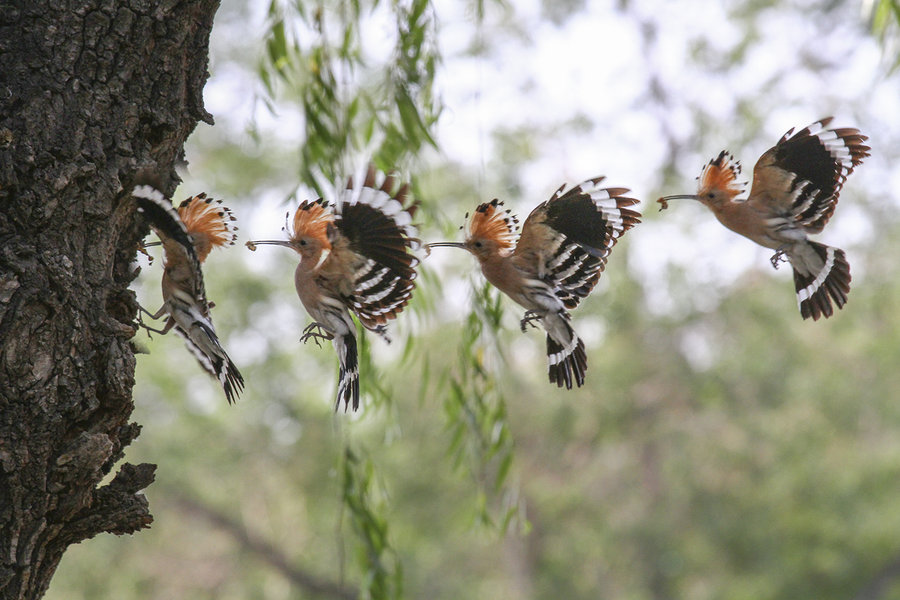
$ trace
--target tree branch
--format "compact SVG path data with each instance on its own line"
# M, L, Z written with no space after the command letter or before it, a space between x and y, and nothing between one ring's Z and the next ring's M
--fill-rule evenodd
M235 540L293 583L311 593L347 600L355 600L357 596L356 591L339 583L324 580L293 564L278 548L251 532L241 523L220 511L182 493L174 492L171 498L183 509L202 517L215 526L230 534Z

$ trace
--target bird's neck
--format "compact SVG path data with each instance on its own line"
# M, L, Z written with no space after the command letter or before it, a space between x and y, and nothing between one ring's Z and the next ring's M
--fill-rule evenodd
M498 254L493 254L480 261L481 265L482 271L486 279L493 285L509 296L518 303L522 304L521 296L524 288L524 276L516 267L511 256L502 256Z
M193 233L191 236L195 252L200 263L205 261L212 249L212 244L209 237L205 234L201 234Z
M719 222L729 229L752 240L757 243L766 247L777 247L777 243L771 238L769 221L766 217L771 216L759 212L748 202L730 200L710 207Z

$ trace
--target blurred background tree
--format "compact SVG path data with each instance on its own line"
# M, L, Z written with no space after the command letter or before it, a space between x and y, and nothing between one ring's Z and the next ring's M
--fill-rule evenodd
M98 538L68 551L47 598L556 598L900 598L900 350L898 189L900 181L900 104L895 74L898 4L785 0L766 2L450 2L254 3L226 0L217 16L205 102L218 123L192 136L182 197L202 190L227 199L248 239L277 236L285 213L341 178L366 157L410 177L422 204L423 239L459 239L463 214L496 195L522 217L560 185L602 174L643 200L644 222L618 244L597 290L573 315L589 349L588 385L568 393L546 384L542 336L518 332L519 310L484 286L471 257L449 251L424 259L415 301L393 327L395 343L364 345L364 408L356 415L331 413L337 365L332 352L297 343L306 319L290 282L295 257L236 248L210 257L206 278L219 329L249 385L237 406L229 408L177 339L153 338L138 364L136 419L145 429L127 458L160 464L156 483L147 490L155 517L153 528L132 539ZM653 200L662 193L690 192L703 163L726 147L743 160L748 175L756 158L786 130L831 114L869 135L873 154L849 180L823 241L847 249L854 278L848 305L830 320L804 323L798 314L788 271L770 269L768 252L722 228L702 207L684 203L658 216ZM159 270L145 265L138 298L156 306ZM121 570L108 572L112 554Z

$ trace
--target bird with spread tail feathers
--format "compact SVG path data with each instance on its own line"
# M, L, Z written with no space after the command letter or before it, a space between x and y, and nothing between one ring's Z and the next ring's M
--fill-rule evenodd
M698 200L713 212L723 225L763 246L776 251L771 260L774 267L786 256L792 266L798 304L803 318L831 317L833 313L832 301L840 310L846 303L851 281L849 265L843 250L808 240L808 235L820 233L834 212L843 183L868 154L870 148L862 143L868 139L855 128L826 129L833 119L829 116L795 133L793 128L759 158L754 168L752 187L747 199L738 199L747 185L737 180L741 170L740 164L725 150L706 165L698 178L699 188L697 194L668 196L658 199L662 211L670 200L684 198Z
M213 248L233 244L236 237L233 214L222 202L201 194L189 198L182 202L176 211L171 202L162 192L150 185L137 185L132 192L140 212L157 234L165 254L162 284L163 306L154 314L140 306L140 310L154 320L168 314L167 322L162 329L154 329L141 322L141 327L163 335L173 328L183 339L202 367L221 382L229 405L233 402L245 385L242 376L220 343L211 319L209 310L212 305L206 298L201 265Z
M478 258L484 278L527 310L520 326L524 332L527 325L539 320L546 332L549 381L567 389L584 384L587 361L584 343L571 327L569 311L593 290L618 238L640 221L640 214L628 208L639 201L623 196L630 191L625 188L600 188L604 176L585 181L564 192L564 183L549 200L536 207L525 221L517 241L518 219L496 199L479 205L466 224L466 240L462 242L441 242L428 244L428 249L443 246L464 248Z
M289 240L266 240L246 242L249 249L265 244L286 246L300 254L300 262L295 271L295 287L302 304L314 321L304 329L301 341L331 340L339 359L339 379L334 410L343 402L345 412L351 404L354 411L359 407L359 378L356 331L350 312L354 313L364 327L390 341L386 332L388 320L395 318L409 302L415 284L417 259L411 252L419 247L412 221L417 205L413 201L408 185L392 174L383 177L370 166L360 185L355 185L352 178L339 194L333 207L323 198L303 201L295 212L290 228L285 227Z

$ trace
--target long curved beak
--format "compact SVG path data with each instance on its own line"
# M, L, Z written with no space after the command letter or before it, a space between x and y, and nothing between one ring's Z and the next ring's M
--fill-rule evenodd
M668 208L668 201L676 199L687 199L700 200L696 194L688 194L686 195L675 195L660 197L657 201L660 205L660 211L664 210Z
M426 256L430 254L432 247L453 247L468 250L465 244L461 242L437 242L433 243L425 244Z
M274 245L283 246L291 248L290 242L283 240L258 240L254 241L248 241L245 243L246 247L252 251L255 251L257 245Z
M425 244L426 248L441 247L454 247L458 248L467 249L465 244L461 242L436 242L432 243Z

